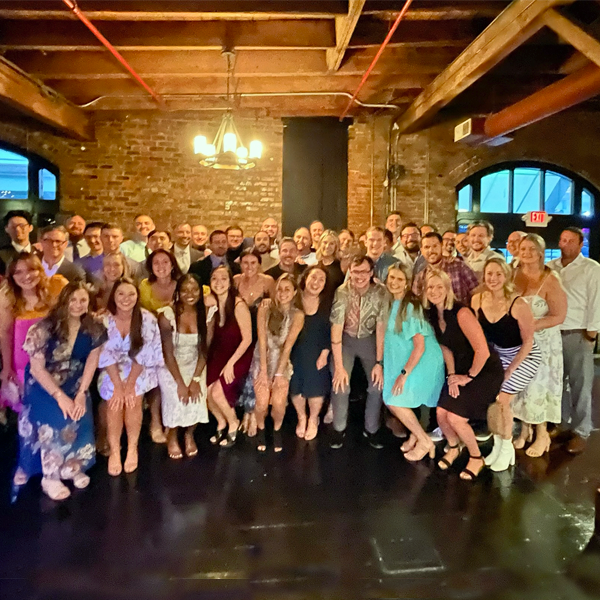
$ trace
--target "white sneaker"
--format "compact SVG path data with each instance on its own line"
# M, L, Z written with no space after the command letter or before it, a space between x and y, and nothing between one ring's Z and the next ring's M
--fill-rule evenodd
M435 443L441 442L445 439L443 434L440 428L438 426L436 429L431 432L427 434L431 440Z

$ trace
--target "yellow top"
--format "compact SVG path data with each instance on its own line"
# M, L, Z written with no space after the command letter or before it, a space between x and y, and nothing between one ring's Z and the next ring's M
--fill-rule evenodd
M142 307L152 312L155 312L162 308L171 304L171 301L162 301L156 298L153 293L152 286L148 279L141 280L139 287L139 293L140 303Z

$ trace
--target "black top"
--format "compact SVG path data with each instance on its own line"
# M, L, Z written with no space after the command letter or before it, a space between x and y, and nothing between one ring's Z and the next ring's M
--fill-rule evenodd
M453 353L455 365L455 372L458 374L467 374L472 365L474 356L474 350L459 325L457 315L461 309L466 308L463 304L455 303L452 309L444 310L444 319L446 323L446 328L444 332L441 331L439 323L437 308L434 306L427 311L429 320L433 328L439 344L445 346Z
M264 272L264 274L271 276L276 282L280 276L287 272L282 270L280 264L278 263L272 267ZM297 263L294 264L293 275L297 282L304 271L308 266Z
M492 343L501 348L514 348L522 345L523 342L518 322L512 315L511 312L517 297L512 302L507 313L496 322L493 323L488 320L484 312L480 307L478 310L478 318L487 340Z
M210 255L199 261L192 263L188 272L190 274L195 275L202 285L210 286L210 279L213 269L213 264ZM233 275L239 274L241 272L239 264L234 262L232 263L226 262L226 266L228 266Z

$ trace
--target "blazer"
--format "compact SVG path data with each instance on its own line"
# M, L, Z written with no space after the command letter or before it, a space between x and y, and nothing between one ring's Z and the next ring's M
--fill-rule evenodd
M71 282L78 280L86 280L86 276L85 272L81 266L70 261L65 258L56 273L61 275Z
M0 250L0 275L5 276L7 266L20 254L10 243L6 245L1 247ZM32 253L37 255L41 260L41 253L34 247L32 242L31 246L32 248Z
M188 273L195 275L199 280L202 285L210 286L210 277L213 270L213 264L210 255L203 259L193 263L191 265ZM241 273L241 269L238 263L224 263L228 266L234 275Z

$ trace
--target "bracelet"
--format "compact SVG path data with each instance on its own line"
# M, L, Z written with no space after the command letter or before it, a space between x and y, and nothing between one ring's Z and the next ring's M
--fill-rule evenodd
M274 377L282 377L284 376L283 373L276 373L275 372Z
M192 378L192 382L201 383L201 381L202 381L200 376L195 376L193 377Z

